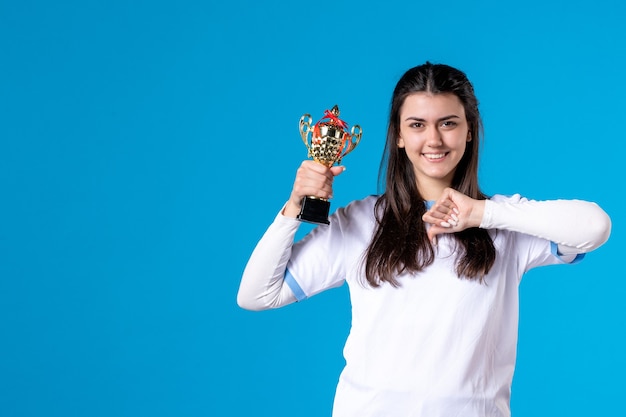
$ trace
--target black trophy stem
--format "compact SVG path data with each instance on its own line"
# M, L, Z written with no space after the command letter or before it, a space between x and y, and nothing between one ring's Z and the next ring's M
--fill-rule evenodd
M302 201L302 205L300 213L297 217L299 220L316 224L330 224L329 220L330 202L323 199L312 197L304 197Z

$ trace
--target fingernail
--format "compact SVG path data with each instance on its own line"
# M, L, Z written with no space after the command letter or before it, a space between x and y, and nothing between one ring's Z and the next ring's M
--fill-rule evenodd
M457 215L453 213L451 213L451 215L452 219L456 222L458 222L458 220L459 220Z
M455 226L459 223L453 219L449 219L451 220L447 220L449 221L447 222L453 226Z
M454 209L453 207L453 210L456 214L460 214L459 210L455 207Z
M435 237L433 237L432 242L435 247L437 244L437 238Z
M448 228L452 226L447 222L443 221L445 222L441 222L440 225L440 226Z

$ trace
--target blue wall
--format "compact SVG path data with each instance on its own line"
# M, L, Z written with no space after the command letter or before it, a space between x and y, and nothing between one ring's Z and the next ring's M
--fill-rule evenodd
M622 409L626 285L618 251L625 244L620 203L624 189L623 158L626 151L623 68L626 55L623 2L604 0L592 2L443 2L391 1L368 4L355 0L320 3L276 1L18 1L0 1L0 415L9 417L60 416L328 416L350 321L346 288L337 289L278 311L255 313L239 310L234 299L249 252L289 195L295 169L307 155L296 128L302 113L318 114L337 103L346 122L364 127L363 141L345 160L347 171L336 180L334 208L376 191L377 170L384 139L390 92L403 71L428 59L462 68L475 84L486 126L480 178L487 193L520 193L531 198L580 198L599 202L614 219L611 241L576 266L549 267L529 273L522 282L519 355L511 406L516 417L613 415Z

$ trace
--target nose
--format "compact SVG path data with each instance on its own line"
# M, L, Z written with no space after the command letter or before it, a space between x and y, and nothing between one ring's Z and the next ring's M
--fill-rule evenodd
M427 137L426 140L426 144L431 147L440 147L443 143L441 132L435 127L430 127L426 133Z

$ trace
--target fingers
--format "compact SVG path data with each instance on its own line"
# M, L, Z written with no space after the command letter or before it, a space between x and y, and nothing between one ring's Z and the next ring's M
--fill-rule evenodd
M429 240L433 245L437 245L437 240L436 236L442 233L442 229L434 225L430 226L427 231L427 236Z
M479 200L469 197L462 193L451 188L447 188L443 191L441 196L433 205L422 217L423 221L430 225L428 235L432 242L437 234L458 232L475 227L480 227L484 213L485 204L485 200Z
M459 225L460 217L460 212L454 203L447 201L437 202L426 212L422 218L425 222L445 228L451 228Z
M458 215L457 215L452 208L449 213L442 217L439 217L442 212L438 211L437 217L429 214L431 212L424 213L423 219L429 226L427 229L427 236L434 246L437 244L437 235L441 234L458 232L463 230L463 226L460 224Z
M333 176L337 176L344 172L346 168L344 167L346 166L334 166L330 168L330 170L333 175Z
M437 235L445 233L452 233L461 231L466 228L461 211L454 199L459 197L455 194L461 194L452 189L446 189L442 195L422 217L423 221L430 225L427 231L428 239L436 246Z
M451 218L446 221L442 221L438 220L433 222L428 219L427 215L424 215L423 218L425 222L429 225L427 228L427 235L429 240L435 245L437 244L437 235L441 234L458 232L463 230L459 223Z
M329 168L319 163L309 160L303 162L297 171L292 192L291 200L295 203L299 205L303 197L310 196L326 199L332 198L333 194L333 190L332 186L334 177L342 172L344 168L340 166Z

